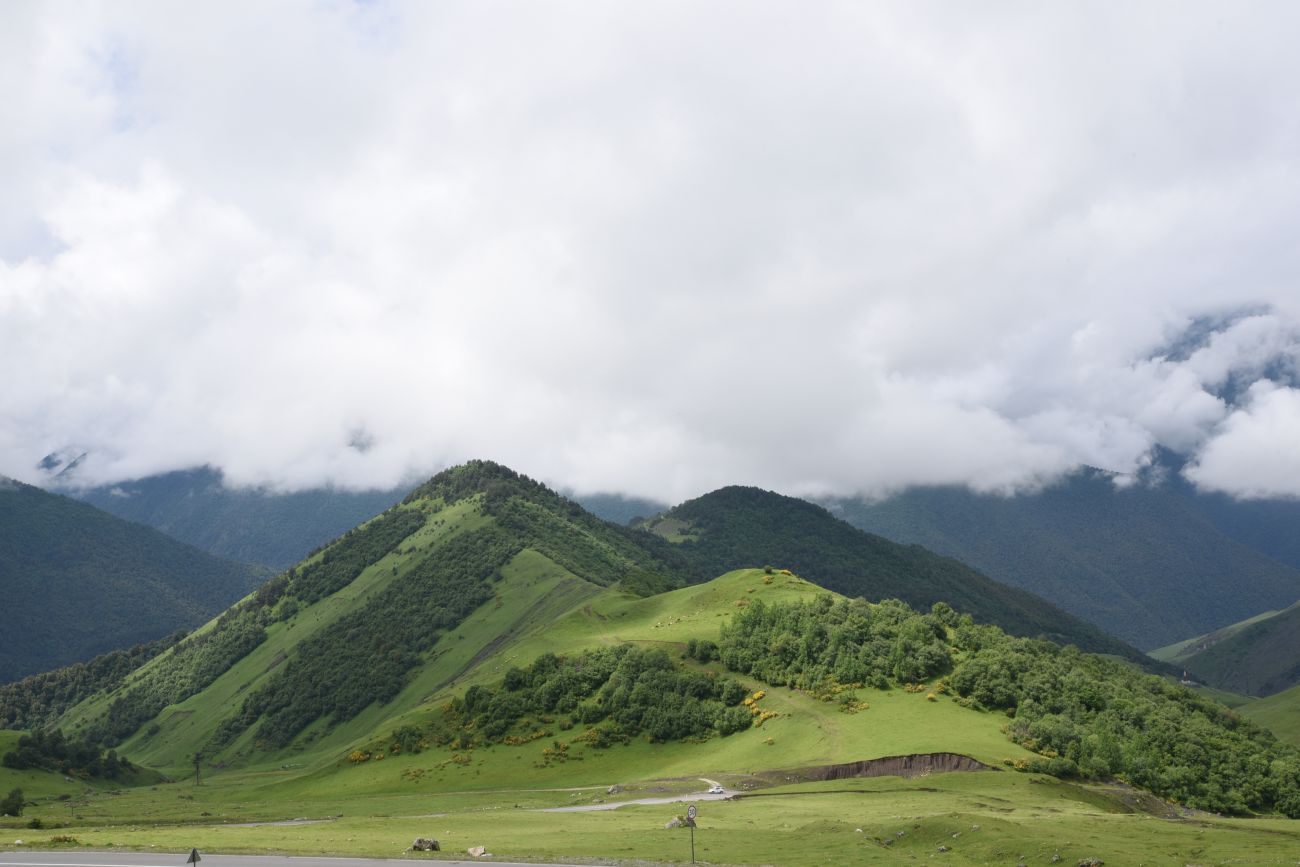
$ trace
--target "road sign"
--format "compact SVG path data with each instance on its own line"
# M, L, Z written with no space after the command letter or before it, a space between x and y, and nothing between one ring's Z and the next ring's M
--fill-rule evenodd
M202 859L198 852L196 848L193 848L187 860L187 864L196 864Z
M691 864L695 863L694 831L696 826L695 820L698 813L697 808L693 803L688 807L687 814L687 824L690 828L691 840Z

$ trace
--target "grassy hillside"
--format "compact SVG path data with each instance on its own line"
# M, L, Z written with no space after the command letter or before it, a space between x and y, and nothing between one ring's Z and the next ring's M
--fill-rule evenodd
M1280 614L1288 609L1261 612L1236 623L1229 624L1205 634L1181 640L1149 651L1149 656L1174 665L1181 665L1183 661L1219 642L1235 635L1247 627ZM1290 608L1300 606L1298 603Z
M1296 746L1300 746L1300 686L1296 686L1265 698L1247 703L1240 708L1242 714L1273 732L1279 739Z
M961 864L1101 858L1110 863L1134 863L1156 850L1182 864L1229 856L1264 864L1291 855L1300 835L1287 819L1232 820L1183 810L1125 784L1056 779L1031 769L1118 768L1150 751L1152 786L1182 786L1187 799L1259 798L1240 782L1262 768L1289 782L1290 759L1225 710L1118 662L1005 635L942 606L922 616L897 605L853 603L788 571L740 568L710 581L673 588L679 569L698 569L675 545L604 524L534 483L492 464L473 464L439 475L392 509L316 553L177 645L63 715L66 730L107 732L124 754L181 782L80 792L75 820L52 788L28 814L61 827L21 833L39 847L58 834L87 845L398 856L416 835L438 837L451 856L477 844L511 858L685 860L688 838L663 826L712 779L742 798L700 804L699 854L721 863L869 862L936 856ZM943 758L916 759L918 776L828 780L830 765L928 753L969 757L999 770L947 774ZM705 727L686 739L655 727L666 718L689 723L696 712L749 718L728 736ZM640 661L597 683L600 652ZM707 537L708 530L682 525L674 535ZM1198 743L1203 753L1180 753L1179 739ZM619 804L601 812L542 812ZM193 779L195 754L201 754L202 786ZM670 691L636 692L671 680ZM744 701L723 694L734 680ZM312 824L264 824L300 817Z
M1280 611L1258 616L1223 630L1185 642L1166 650L1176 664L1185 667L1193 677L1214 687L1255 696L1268 696L1300 684L1300 603Z
M1206 632L1266 610L1285 607L1300 597L1300 563L1275 560L1298 534L1283 519L1287 504L1252 505L1198 494L1176 478L1155 487L1140 484L1118 489L1106 473L1086 470L1038 493L1007 497L977 494L961 488L915 488L883 501L837 500L825 504L852 525L902 543L917 544L963 561L998 580L1032 592L1146 650ZM1242 517L1253 510L1281 518L1248 531L1253 524Z
M4 590L0 612L0 683L91 658L108 651L156 639L181 628L194 627L241 597L266 576L264 570L219 559L174 540L154 529L124 521L86 504L5 479L0 479L0 587Z
M494 464L475 463L441 473L397 505L266 584L255 594L134 673L114 689L89 698L69 712L64 722L71 732L96 738L173 769L200 751L218 761L244 760L316 740L345 739L381 712L422 697L431 679L450 678L466 661L463 621L486 613L489 625L471 631L485 642L499 639L501 611L531 600L519 613L534 616L558 599L581 598L602 586L618 585L627 592L644 593L675 584L669 570L617 528L600 521L540 485ZM511 593L509 603L495 588L516 575L529 577L524 594ZM456 648L435 649L448 633L456 636Z
M1072 643L1088 650L1119 655L1142 662L1142 654L1091 625L1023 590L997 583L964 564L914 545L902 545L854 528L817 505L755 488L727 487L676 507L645 525L672 543L671 547L689 562L699 577L739 567L781 563L818 584L849 596L862 596L869 599L897 598L924 610L939 600L1016 635L1044 636L1061 643Z
M700 804L697 855L731 863L791 864L927 858L939 853L953 864L986 864L1007 857L1045 862L1099 857L1110 863L1139 863L1156 850L1183 864L1230 857L1255 863L1284 863L1300 840L1296 822L1276 819L1236 820L1179 811L1123 785L1083 785L1032 773L981 772L807 782L798 769L845 761L923 752L957 752L994 765L1039 757L1006 738L1006 715L963 706L950 695L866 688L854 691L861 709L850 713L801 689L767 686L759 705L775 715L758 728L701 742L631 742L599 750L575 740L563 762L544 758L556 736L519 744L391 752L393 731L435 719L448 697L494 681L545 652L624 644L682 652L688 639L722 639L722 627L736 611L832 597L827 591L793 576L743 569L712 582L646 598L588 583L562 590L577 579L538 555L522 555L501 579L502 604L487 604L438 642L429 659L443 670L372 716L288 750L266 753L247 764L205 769L205 782L83 793L74 823L62 802L44 798L27 813L67 827L22 833L30 844L62 833L86 845L231 851L398 856L415 836L436 836L450 855L481 844L502 858L686 860L689 840L662 825L685 808L680 799L703 788L701 777L718 780L742 798ZM445 657L493 632L502 640L464 651L453 661ZM608 806L622 800L632 804L611 812L544 812ZM293 817L310 817L310 824L260 824ZM361 763L343 757L361 748L371 755ZM170 748L183 754L193 742L174 741ZM582 726L553 735L570 740ZM647 796L665 803L636 805ZM191 721L205 711L194 704Z

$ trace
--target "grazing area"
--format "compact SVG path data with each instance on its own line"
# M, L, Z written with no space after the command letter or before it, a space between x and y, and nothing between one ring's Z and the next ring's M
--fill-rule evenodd
M0 819L0 846L126 848L398 857L420 838L440 841L428 858L464 856L475 848L509 860L688 861L686 805L697 805L696 856L713 863L791 864L941 857L952 863L1136 861L1156 849L1171 864L1249 857L1252 863L1282 863L1300 842L1300 753L1231 711L1133 663L1006 632L939 601L919 611L896 599L850 599L779 566L739 569L699 582L686 549L710 532L678 533L679 541L601 522L539 485L494 464L471 464L437 476L394 508L328 544L180 642L129 657L90 665L102 678L47 675L63 692L26 688L7 695L17 718L42 720L44 735L1 735L0 793L21 790L22 815ZM64 697L37 716L32 708L45 693Z

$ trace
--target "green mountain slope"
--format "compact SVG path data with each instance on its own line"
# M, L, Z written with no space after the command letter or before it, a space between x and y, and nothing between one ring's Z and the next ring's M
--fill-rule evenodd
M116 649L156 639L176 630L196 626L249 591L266 575L261 569L218 559L147 527L123 521L86 504L5 479L0 479L0 588L4 594L0 612L0 683L65 665Z
M1086 650L1120 655L1144 663L1141 653L1090 624L1021 589L997 583L968 566L915 545L902 545L852 527L821 507L802 500L748 487L728 487L675 507L646 525L667 539L701 577L735 568L781 562L818 584L844 594L875 600L895 597L924 610L939 600L1016 635L1044 636L1061 643L1073 643Z
M1300 686L1294 686L1281 692L1246 704L1240 708L1240 712L1249 719L1273 732L1279 739L1300 748Z
M166 719L187 731L186 750L225 755L286 748L302 738L316 738L397 699L420 675L438 640L486 605L504 604L493 588L514 570L525 570L538 556L556 564L568 580L553 589L560 597L615 583L626 592L649 593L680 583L670 568L631 540L631 533L601 521L546 488L499 465L478 461L439 474L390 510L354 530L261 587L257 592L136 672L114 690L81 703L68 717L76 732L117 745L172 705L188 708Z
M1255 696L1269 696L1300 683L1300 602L1281 611L1266 613L1218 631L1162 649L1171 662L1187 669L1194 678L1217 688Z
M982 495L958 488L916 488L883 501L837 500L825 503L837 515L857 527L903 543L916 543L969 564L994 578L1032 592L1146 650L1238 621L1264 610L1281 608L1300 598L1300 570L1270 556L1300 534L1283 531L1286 504L1250 504L1199 495L1175 476L1162 485L1117 488L1107 474L1088 470L1037 493L1009 497ZM1256 534L1245 533L1251 522L1242 517L1254 508L1278 519ZM1271 539L1278 543L1265 551L1258 547ZM1236 527L1230 535L1219 525Z
M220 557L283 569L303 558L306 554L399 501L406 489L365 491L322 488L290 493L277 493L259 489L225 487L221 472L206 467L151 476L128 482L68 492L75 496L123 519L150 525L177 539Z
M1267 862L1293 848L1300 834L1282 818L1226 819L1197 812L1188 823L1163 798L1225 812L1300 812L1300 758L1224 708L1120 661L1004 634L941 605L922 615L897 604L851 601L782 569L744 569L678 588L675 581L702 568L701 550L599 522L571 503L497 465L476 463L440 474L395 507L317 552L178 644L64 713L60 725L71 734L102 733L132 760L183 782L83 793L82 819L54 832L85 844L396 855L416 836L438 836L448 856L482 844L504 858L685 859L685 837L663 827L685 805L673 802L716 779L743 798L702 804L699 838L713 862L785 864L942 856L953 864L999 863L1006 858L1134 863L1155 849L1186 864L1209 855ZM29 813L48 822L69 815L52 786ZM607 812L537 812L644 798L669 799ZM712 531L679 518L666 535L704 540ZM837 778L842 774L906 773L919 777ZM26 841L44 846L53 833L24 830ZM261 824L295 817L312 817L313 824ZM196 753L204 784L193 784Z

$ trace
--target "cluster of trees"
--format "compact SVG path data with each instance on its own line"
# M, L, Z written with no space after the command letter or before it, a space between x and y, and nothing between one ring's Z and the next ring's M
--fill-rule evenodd
M519 534L533 548L573 573L593 583L606 586L617 583L629 591L646 596L680 587L682 580L673 576L669 568L628 541L623 530L599 521L584 513L576 521L566 499L563 506L552 503L551 507L520 496L499 499L491 504L491 512L501 525Z
M940 602L927 614L918 614L896 600L875 604L824 597L804 605L767 605L757 601L738 613L721 633L720 656L732 670L829 696L847 686L890 686L936 679L968 706L1007 713L1009 737L1042 757L1027 767L1061 777L1118 778L1192 807L1224 813L1277 812L1300 819L1300 751L1277 743L1273 735L1225 708L1163 678L1146 674L1123 662L1041 640L1011 637L995 626L979 625Z
M599 726L591 742L598 746L640 735L659 742L730 734L751 727L752 711L742 704L748 693L742 683L724 676L680 669L663 651L639 649L627 644L561 658L545 653L525 669L511 668L497 687L472 686L463 697L453 699L430 728L431 742L462 747L524 738L550 719L564 729L576 723Z
M1064 777L1117 778L1189 806L1222 813L1277 812L1300 819L1300 751L1277 743L1273 735L1228 709L1166 679L1140 673L1122 663L1042 641L1009 638L987 627L965 625L954 637L966 654L948 679L954 691L983 707L1004 710L1013 717L1007 729L1011 739L1045 757L1030 767Z
M84 663L78 663L0 686L0 729L36 730L52 723L67 710L84 699L96 693L117 688L131 671L179 642L187 633L179 631L171 636L127 649L109 652Z
M333 724L350 719L372 703L392 700L406 684L410 672L439 638L491 597L490 582L522 547L512 535L491 525L449 539L357 610L347 614L302 644L274 678L246 699L239 714L226 721L217 732L212 748L222 747L259 720L256 741L268 749L286 746L310 723L327 716Z
M15 748L0 757L0 765L17 770L44 769L76 777L117 779L134 768L124 757L119 757L113 749L105 751L102 746L84 739L69 740L59 729L49 729L20 737Z
M473 496L483 497L483 510L501 524L527 540L527 544L584 579L603 585L617 584L642 596L682 586L689 569L681 555L656 535L599 520L577 504L527 476L491 461L474 461L442 471L408 495L406 503L425 497L451 504Z
M4 798L0 798L0 816L21 816L25 804L25 800L23 792L20 788L13 788Z
M304 604L310 604L336 592L349 584L367 568L393 550L425 522L425 514L409 509L392 509L361 527L349 531L334 544L325 549L319 557L300 570L291 568L286 574L288 578L286 592Z
M211 629L196 633L173 647L152 666L145 677L140 678L111 701L105 713L96 719L87 727L86 736L93 741L116 746L169 705L180 702L206 688L232 665L265 640L265 628L274 617L271 609L247 603L228 610Z
M416 511L394 509L359 529L350 532L302 571L291 569L265 583L251 597L226 611L210 629L201 631L176 644L148 672L110 702L107 711L87 728L87 737L115 747L147 721L169 706L197 694L265 640L267 625L291 617L301 605L334 592L356 578L360 572L389 553L424 522L424 516Z
M922 615L896 599L873 605L861 600L832 602L831 596L824 596L807 605L769 606L757 601L738 612L723 630L719 649L722 662L733 671L752 675L774 685L787 685L811 691L833 691L836 685L858 684L884 688L892 684L919 682L947 670L953 662L947 641L945 620L955 617L947 606L937 606L934 613Z

